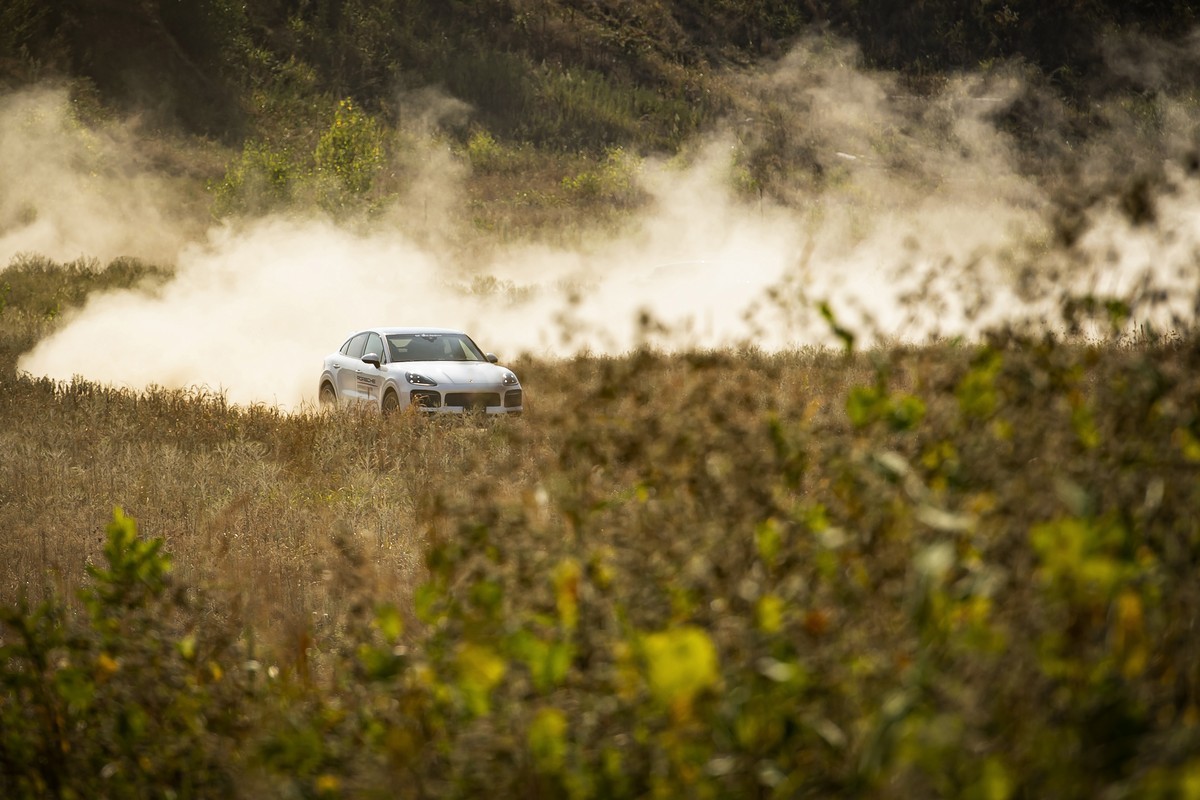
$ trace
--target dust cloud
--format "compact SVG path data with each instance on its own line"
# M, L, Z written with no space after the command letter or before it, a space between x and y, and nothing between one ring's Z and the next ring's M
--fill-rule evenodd
M91 258L104 264L121 255L136 255L155 262L169 262L183 241L197 230L184 193L176 179L154 168L145 138L139 136L136 121L85 126L79 122L64 88L46 87L0 96L0 271L6 268L18 254L36 254L59 262Z
M802 45L768 71L733 77L745 102L724 126L672 161L643 160L635 177L650 199L642 216L618 237L575 249L533 245L502 247L478 264L457 264L435 222L426 233L413 234L415 213L434 218L460 200L466 165L427 137L410 163L412 192L369 226L348 226L315 216L283 215L210 226L199 235L183 235L169 183L126 157L138 142L71 128L61 92L15 95L0 100L0 259L29 249L55 257L134 255L174 265L175 278L153 293L125 291L97 295L19 362L19 369L64 380L74 376L124 386L208 387L236 402L299 408L313 402L321 359L355 329L381 323L460 327L504 360L525 353L555 357L583 350L618 353L643 343L666 348L752 346L775 350L836 342L816 308L823 303L864 342L977 334L987 326L1022 316L1053 317L1055 290L1128 294L1151 282L1164 282L1181 301L1169 310L1175 323L1188 314L1196 293L1200 243L1200 189L1179 156L1200 131L1198 106L1160 94L1155 107L1162 112L1152 131L1113 124L1072 162L1083 167L1071 179L1084 188L1110 180L1113 154L1142 152L1165 176L1150 199L1152 218L1131 219L1118 198L1083 204L1078 236L1064 245L1055 222L1057 185L1027 170L1028 155L997 121L1015 99L1031 91L1016 70L957 78L933 98L908 98L892 76L862 70L854 49L824 41ZM752 179L773 178L775 192L757 194ZM440 113L468 113L450 101Z

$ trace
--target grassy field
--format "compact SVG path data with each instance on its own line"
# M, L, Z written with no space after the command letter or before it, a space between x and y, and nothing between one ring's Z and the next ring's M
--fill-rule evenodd
M0 393L3 638L0 779L10 795L205 796L476 796L715 796L1192 797L1200 775L1200 638L1196 637L1200 430L1200 350L1191 336L1092 346L1006 332L979 342L865 351L635 353L517 362L531 405L523 419L482 422L229 406L220 395L170 390L125 391L5 373ZM35 293L12 290L1 320L9 354L53 328ZM42 264L41 286L73 276L71 265Z

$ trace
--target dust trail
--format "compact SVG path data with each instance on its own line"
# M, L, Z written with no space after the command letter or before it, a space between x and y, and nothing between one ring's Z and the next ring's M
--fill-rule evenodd
M340 344L342 335L366 320L389 321L405 303L419 302L437 271L434 258L399 240L364 239L323 221L278 219L261 220L248 229L217 228L205 242L185 247L179 255L175 279L158 293L116 292L96 297L58 333L42 343L20 364L23 369L64 379L75 375L123 386L202 386L225 391L231 401L292 405L314 392L320 357Z
M659 259L642 248L635 263L630 252L511 254L509 264L496 264L493 272L534 287L531 296L514 303L502 297L468 294L453 264L395 232L352 233L326 220L277 217L238 227L214 228L205 242L182 249L172 282L152 295L125 290L98 296L21 361L20 369L65 380L75 375L123 386L203 386L224 391L232 402L262 402L292 407L314 396L321 357L339 346L353 329L374 324L440 325L468 329L484 348L511 358L521 352L565 355L577 346L622 350L634 340L634 319L639 308L653 303L669 280L680 290L669 298L681 315L698 313L710 304L709 319L734 299L703 273L707 264L689 264L684 272L638 274L637 267L653 268ZM564 281L599 281L594 289L585 287L586 300L574 339L562 341L556 319L567 300L549 276L557 267ZM748 295L754 288L748 262L739 266L738 288ZM725 252L747 255L732 231ZM621 273L601 274L610 262L627 265ZM732 306L720 321L731 324ZM719 248L706 251L720 258Z
M176 279L156 293L120 292L96 297L18 365L31 373L65 379L74 375L119 385L208 386L241 403L261 402L294 408L313 400L320 359L354 329L374 324L423 324L462 327L503 358L526 352L555 356L580 350L620 352L644 342L664 347L719 347L747 343L771 349L835 342L816 309L822 301L864 341L975 334L997 321L1031 315L1053 321L1056 290L1132 293L1148 272L1189 300L1197 288L1200 206L1195 173L1173 165L1199 128L1197 104L1161 96L1162 124L1152 132L1114 124L1075 160L1080 185L1102 185L1113 153L1157 153L1164 178L1150 191L1151 217L1132 221L1117 200L1090 203L1075 240L1064 245L1055 224L1055 183L1027 171L1028 153L1001 129L997 118L1028 88L1015 72L961 77L920 103L904 95L891 76L861 70L853 49L824 42L803 45L769 71L739 77L745 104L730 122L675 160L643 162L637 178L650 199L638 221L612 240L577 250L538 246L498 249L486 264L456 264L438 233L412 234L410 197L371 227L350 229L310 216L280 216L215 227L175 251ZM407 166L426 203L445 209L460 201L464 166L431 141ZM172 249L170 235L110 239L86 225L45 247ZM49 185L72 187L85 180L60 159L62 176L48 175ZM755 169L774 180L772 194L745 191ZM62 206L103 228L113 213ZM146 210L151 220L175 213L169 205ZM152 174L138 202L154 204ZM473 291L478 277L496 281L492 291ZM115 211L119 219L143 210L131 208Z
M150 163L153 152L138 135L135 123L123 123L88 128L76 120L65 89L46 87L0 96L0 271L5 270L19 253L39 254L56 261L69 261L84 257L106 263L119 256L134 255L156 263L171 263L182 242L198 228L177 181Z

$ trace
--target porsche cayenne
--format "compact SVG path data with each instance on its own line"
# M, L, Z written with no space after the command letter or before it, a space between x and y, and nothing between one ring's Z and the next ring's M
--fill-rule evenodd
M338 350L325 357L319 383L318 395L321 403L342 405L365 404L389 413L411 406L433 413L483 412L489 414L520 414L523 410L523 392L518 378L511 370L499 365L496 355L483 352L467 334L457 330L428 327L382 327L363 330L351 335Z

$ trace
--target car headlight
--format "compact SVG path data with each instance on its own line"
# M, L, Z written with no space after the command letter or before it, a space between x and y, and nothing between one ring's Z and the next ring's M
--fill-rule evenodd
M517 385L519 382L516 376L511 372L505 372L503 376L502 381L503 385L508 386Z
M435 386L438 384L435 381L423 375L412 372L406 372L405 375L406 379L410 384L423 386Z

